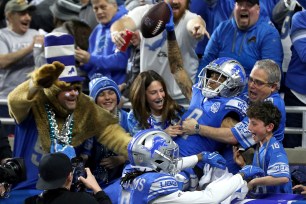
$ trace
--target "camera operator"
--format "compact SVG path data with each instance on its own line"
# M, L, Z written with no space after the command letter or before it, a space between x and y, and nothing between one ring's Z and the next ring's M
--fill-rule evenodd
M12 153L10 145L8 139L8 137L2 134L2 131L1 131L0 132L0 159L1 165L5 163L6 159L10 158L12 157ZM2 127L1 122L0 120L0 129L1 130Z
M7 159L12 157L12 153L11 148L9 144L8 137L2 134L2 131L1 131L0 132L0 163L1 161L0 165L3 165ZM5 188L3 184L1 182L0 184L0 197L4 197L3 196L5 192ZM1 121L0 122L0 131L1 130Z
M85 168L87 176L85 179L82 175L79 179L87 188L93 191L93 195L86 192L71 192L70 189L72 184L73 176L73 169L72 164L69 158L65 154L57 152L59 153L54 153L45 155L40 162L38 167L39 171L39 178L35 188L45 191L42 194L30 197L25 200L25 204L46 204L44 203L53 204L65 204L69 203L80 204L89 203L93 204L97 203L104 204L110 204L111 202L108 196L104 193L89 169Z

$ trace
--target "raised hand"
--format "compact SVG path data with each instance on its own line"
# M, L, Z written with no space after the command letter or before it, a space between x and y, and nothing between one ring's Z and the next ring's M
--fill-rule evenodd
M191 33L192 36L194 36L194 38L199 39L201 39L205 34L208 38L209 40L210 36L208 32L204 26L198 23L195 23L192 28Z
M167 31L174 31L175 24L174 23L173 18L173 14L171 5L168 3L167 4L170 10L170 18L168 22L165 26Z
M78 178L87 188L92 190L95 194L96 193L102 190L89 168L85 168L86 173L87 177L85 178L81 176Z
M209 164L213 167L216 167L224 170L226 167L226 161L221 155L216 152L211 153L209 152L204 152L206 151L202 152L202 161L205 163Z
M58 78L64 69L65 68L64 64L61 63L57 61L56 61L51 64L46 64L42 66L33 72L31 75L33 82L36 86L39 86L44 88L48 88L52 86L52 85Z

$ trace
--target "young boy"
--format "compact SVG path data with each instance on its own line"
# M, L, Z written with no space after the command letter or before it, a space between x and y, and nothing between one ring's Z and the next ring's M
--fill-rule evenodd
M101 187L106 188L110 184L121 177L123 168L126 160L124 156L117 155L112 151L104 146L98 143L95 138L89 138L83 145L84 149L80 149L82 157L86 160L90 155L89 163L88 161L89 166L93 171L93 173ZM118 86L113 80L98 73L93 76L89 84L89 96L94 100L97 105L110 112L114 117L118 118L119 123L126 131L128 130L127 123L127 112L117 107L120 102L121 94Z
M253 138L257 145L256 144L255 152L252 165L257 166L263 169L265 173L265 177L256 178L252 179L248 184L249 189L253 190L257 193L292 193L292 186L290 176L288 160L286 153L281 143L278 142L273 135L273 131L277 129L281 118L281 114L277 107L276 107L269 101L265 101L263 102L257 102L250 105L247 111L247 115L249 118L249 123L248 128L251 132ZM238 157L235 153L235 159L237 163L244 164L244 161L240 161L242 157Z

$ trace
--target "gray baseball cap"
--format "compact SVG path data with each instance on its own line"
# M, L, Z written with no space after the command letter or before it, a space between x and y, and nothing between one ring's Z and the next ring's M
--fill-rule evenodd
M15 11L15 12L19 12L27 10L32 11L36 9L35 5L29 4L28 1L24 0L12 0L8 1L5 7L5 13Z

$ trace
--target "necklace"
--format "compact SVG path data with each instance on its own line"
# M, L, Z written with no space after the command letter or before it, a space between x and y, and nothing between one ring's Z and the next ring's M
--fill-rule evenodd
M45 104L45 106L47 113L49 123L50 131L50 138L52 142L55 140L60 144L65 145L70 145L71 143L72 135L72 131L74 122L73 118L73 114L69 114L66 119L61 131L58 130L58 126L55 118L55 114L49 104Z

